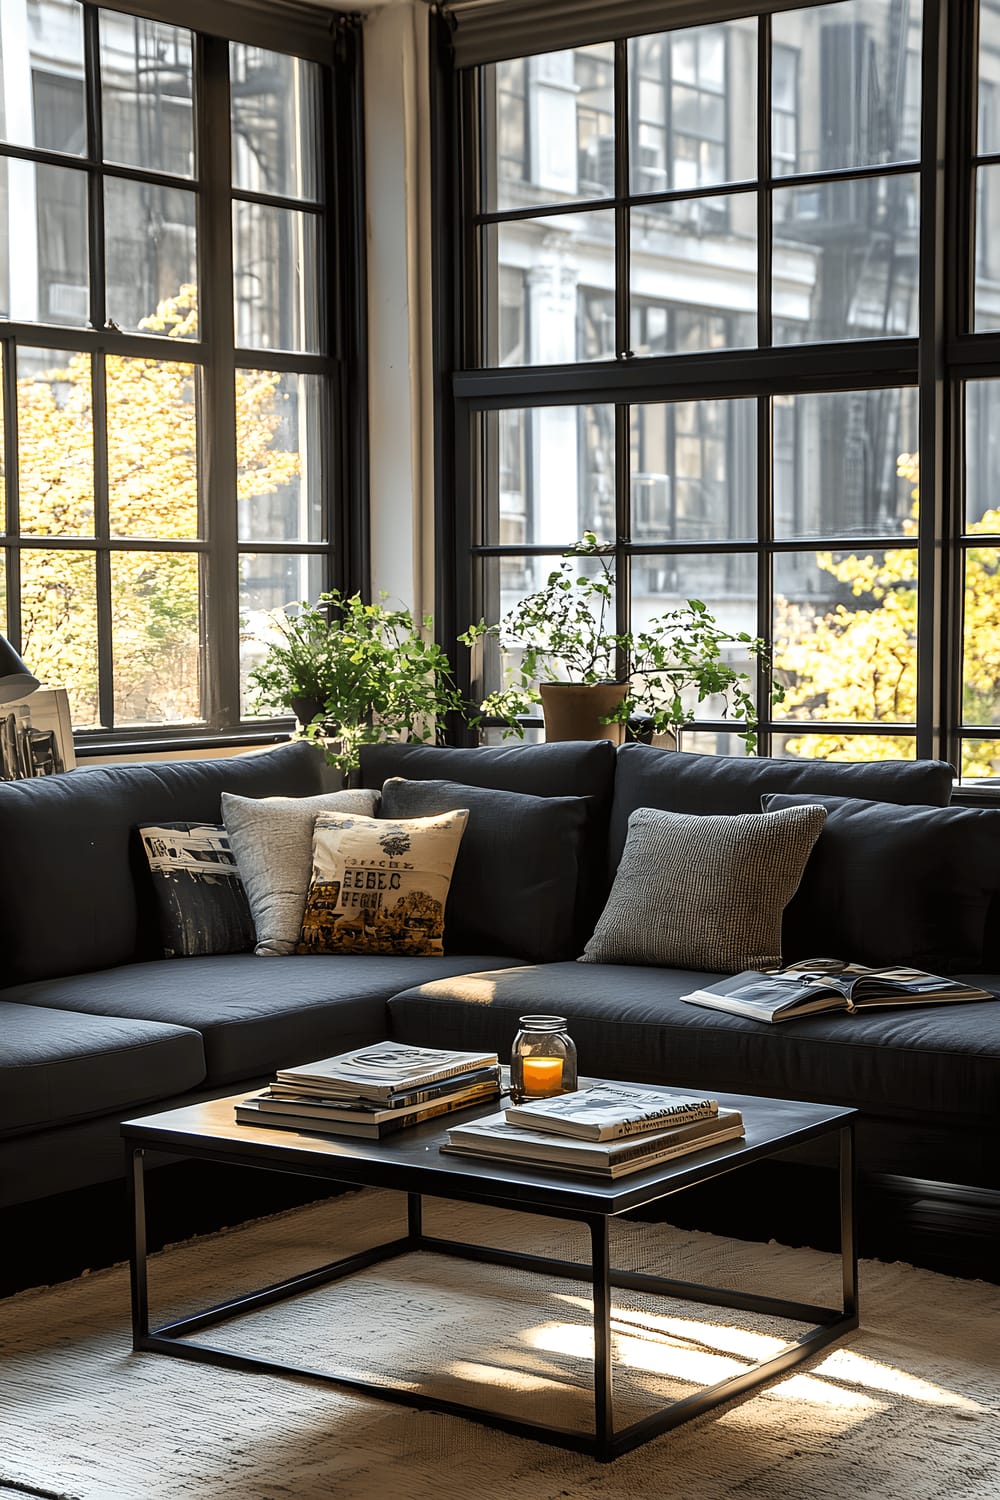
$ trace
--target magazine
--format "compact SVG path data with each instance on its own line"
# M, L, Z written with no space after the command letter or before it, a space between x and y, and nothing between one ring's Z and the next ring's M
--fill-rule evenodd
M383 1101L399 1093L429 1085L468 1071L499 1065L497 1052L483 1053L427 1048L409 1044L386 1041L277 1072L277 1081L282 1084L323 1083L326 1095L332 1096Z
M834 960L809 960L772 972L748 970L680 997L687 1002L766 1022L773 1023L819 1012L842 1010L851 1013L870 1008L996 999L996 995L978 987L907 966L868 967Z
M603 1143L582 1140L510 1124L502 1112L450 1128L442 1150L495 1158L532 1166L546 1166L615 1177L741 1137L745 1131L739 1110L720 1109L717 1116L676 1126L631 1139Z
M713 1098L680 1093L662 1088L611 1082L549 1098L533 1100L506 1108L507 1122L539 1130L596 1141L611 1140L653 1131L659 1128L716 1117L719 1103Z
M323 1082L291 1084L273 1081L259 1097L270 1101L272 1107L288 1107L291 1103L328 1108L332 1117L350 1118L359 1113L367 1117L374 1111L391 1112L431 1102L439 1097L479 1085L488 1085L496 1092L501 1078L501 1069L497 1066L463 1072L436 1083L395 1093L385 1100L377 1101L331 1094Z

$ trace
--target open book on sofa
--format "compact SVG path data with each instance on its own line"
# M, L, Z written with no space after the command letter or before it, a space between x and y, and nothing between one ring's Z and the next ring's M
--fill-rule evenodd
M841 1010L853 1012L867 1008L996 999L993 993L965 983L906 966L868 967L827 959L803 961L773 973L750 969L680 997L685 1001L766 1022L776 1022L818 1012Z

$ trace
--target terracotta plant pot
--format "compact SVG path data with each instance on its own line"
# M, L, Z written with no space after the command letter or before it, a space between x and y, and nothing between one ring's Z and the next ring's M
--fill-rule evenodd
M625 726L622 722L601 723L601 718L610 713L622 702L628 690L628 683L611 681L592 684L553 682L539 684L545 723L545 737L547 741L592 740L608 739L615 744L623 744Z

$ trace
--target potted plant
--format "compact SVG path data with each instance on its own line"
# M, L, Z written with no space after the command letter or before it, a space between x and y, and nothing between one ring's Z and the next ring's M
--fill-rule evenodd
M542 703L547 739L608 738L621 744L630 721L642 721L651 734L677 733L691 718L692 697L697 703L718 695L723 701L722 713L743 725L738 731L751 754L756 746L756 708L749 675L724 659L725 648L736 645L754 660L767 661L765 643L746 632L731 632L722 627L702 601L692 599L659 615L635 632L620 633L608 629L615 582L613 563L592 532L585 532L538 591L517 603L497 624L477 623L458 639L470 646L490 637L498 643L504 670L504 685L481 703L482 715L506 720L532 713ZM577 572L579 558L594 559L596 571ZM627 668L623 675L616 671L619 661Z
M302 601L273 615L274 635L261 662L248 674L254 705L274 712L293 711L300 724L296 734L321 744L329 763L348 773L358 766L360 745L394 737L428 742L438 736L445 716L457 712L477 723L479 719L457 688L448 658L439 646L426 637L407 608L387 608L384 594L378 603L365 603L359 594L348 596L333 588L311 603ZM428 615L420 622L429 633L433 620Z

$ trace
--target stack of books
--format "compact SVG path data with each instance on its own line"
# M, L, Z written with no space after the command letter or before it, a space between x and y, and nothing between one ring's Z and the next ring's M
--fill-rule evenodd
M331 1135L377 1139L469 1105L488 1103L501 1097L498 1054L435 1049L390 1042L384 1042L292 1068L279 1070L273 1083L262 1092L242 1100L234 1109L238 1123Z
M508 1107L505 1111L450 1128L442 1150L462 1154L613 1179L743 1137L745 1128L739 1110L720 1108L716 1099L649 1086L603 1083L576 1092Z

